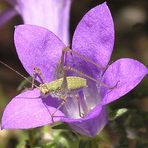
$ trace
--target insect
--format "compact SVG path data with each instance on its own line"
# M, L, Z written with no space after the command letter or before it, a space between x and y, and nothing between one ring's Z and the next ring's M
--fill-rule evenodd
M79 93L79 90L82 90L88 87L86 77L87 78L91 80L100 85L100 84L110 89L113 89L102 82L101 82L89 76L74 68L69 66L66 64L65 63L66 56L68 52L72 54L74 54L78 57L100 68L102 68L102 67L89 59L72 50L68 47L67 47L62 50L62 54L58 64L57 65L56 76L57 74L57 80L53 81L49 83L44 83L40 85L40 88L39 88L43 95L49 94L53 97L58 98L62 100L62 102L51 116L55 116L54 115L58 109L60 109L66 102L69 97L73 98L73 99L77 100L79 116L81 117L85 116L88 112L88 108L86 106L86 101L84 101L84 98L80 97ZM36 67L34 70L34 78L36 74L37 75L40 76L42 80L44 79L41 72L39 68ZM78 74L80 76L67 76L67 71L71 71ZM81 100L83 100L83 104L82 105ZM85 78L83 78L84 76ZM82 111L81 109L82 107Z
M72 69L70 68L72 67L66 66L65 67L64 60L67 52L67 48L65 48L62 50L62 54L59 62L57 66L56 74L58 79L48 83L44 83L44 78L39 68L37 67L34 68L33 78L32 87L33 89L34 84L34 80L36 77L36 76L40 77L41 81L43 82L38 88L44 96L50 94L52 97L61 99L62 101L62 102L56 110L51 114L52 118L57 111L59 109L64 105L69 97L74 98L76 99L78 104L79 116L82 117L83 115L83 113L81 113L80 105L79 100L80 96L78 95L77 91L86 87L87 87L87 80L84 78L76 76L67 76L67 71Z
M47 95L51 95L52 97L61 99L62 101L61 103L51 115L52 119L53 118L55 114L66 102L69 97L70 97L77 100L79 116L81 117L85 116L88 112L88 110L86 106L86 104L82 104L80 100L84 99L82 98L81 98L78 92L80 90L88 87L87 84L87 79L89 79L100 85L102 85L110 89L113 89L113 87L110 87L102 82L99 81L87 75L76 69L65 64L65 61L66 55L68 52L72 54L74 54L78 57L98 67L103 69L101 66L92 61L86 57L81 55L75 51L72 50L68 47L67 47L62 50L62 54L59 62L57 65L56 76L57 74L57 79L53 81L46 83L44 82L44 78L42 74L40 69L37 67L34 68L33 77L32 82L31 82L25 77L15 70L3 62L1 60L0 63L4 65L18 74L30 83L32 84L32 89L35 87L39 89L43 97ZM67 76L67 71L71 71L76 73L81 76ZM39 86L35 85L34 80L35 82L36 77L38 77L40 78L42 83ZM85 101L82 102L85 103ZM82 107L82 112L81 110Z

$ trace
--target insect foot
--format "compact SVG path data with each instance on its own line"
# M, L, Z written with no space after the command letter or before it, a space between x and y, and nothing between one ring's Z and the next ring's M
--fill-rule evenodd
M115 85L112 87L110 87L110 90L112 90L116 88L117 88L118 85L120 81L117 81Z

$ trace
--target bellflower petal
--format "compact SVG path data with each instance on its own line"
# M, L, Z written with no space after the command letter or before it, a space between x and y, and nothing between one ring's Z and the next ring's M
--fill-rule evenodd
M5 16L9 16L4 18L5 22L12 18L14 11L16 16L17 13L18 14L21 16L25 24L28 24L40 26L44 27L50 30L58 36L65 44L69 44L69 25L70 9L72 1L73 0L5 0L12 5L11 13L6 10L5 12L0 15ZM2 25L1 24L0 22L0 28Z
M20 25L16 27L14 37L15 44L19 58L22 63L24 67L30 75L33 75L33 71L34 67L39 67L40 69L41 70L46 82L50 82L54 78L55 70L56 67L59 59L61 55L62 49L66 47L62 41L54 34L48 30L44 28L36 26L30 25Z
M127 93L139 84L141 81L148 73L148 69L141 63L135 60L127 58L123 58L118 60L109 66L108 68L104 74L103 79L102 81L106 84L111 87L115 87L111 90L103 87L101 89L101 95L103 99L102 105L103 104L107 104L119 98Z
M17 15L17 13L14 9L10 8L11 9L7 9L1 12L0 13L0 27L1 27L6 24L4 23L8 23L6 22L8 21Z
M79 23L75 30L72 42L72 49L78 52L92 60L96 63L104 67L108 64L113 49L114 41L114 26L111 14L109 9L105 2L104 3L100 5L95 7L85 14L85 15Z
M23 19L25 24L29 24L41 26L51 30L54 33L66 44L70 43L69 42L69 16L70 12L71 0L24 0L17 0L17 6L16 8L18 12L19 12Z
M98 132L100 132L105 125L106 125L107 121L107 114L105 109L106 108L101 105L99 105L87 115L88 116L80 119L63 118L63 121L69 124L72 129L83 135L89 136L91 137L95 136Z
M9 104L7 105L3 114L2 121L2 129L25 129L37 127L45 125L53 122L51 117L49 113L53 113L56 109L57 108L47 105L47 99L44 105L42 98L41 100L40 95L40 94L39 90L34 89L36 90L27 91L23 93L20 94L11 100ZM56 117L55 116L54 121L59 121L60 119L63 115L63 113L57 110L56 115L59 117ZM52 105L51 102L50 100L50 105ZM52 99L50 98L45 98L48 99ZM54 103L53 106L55 105Z

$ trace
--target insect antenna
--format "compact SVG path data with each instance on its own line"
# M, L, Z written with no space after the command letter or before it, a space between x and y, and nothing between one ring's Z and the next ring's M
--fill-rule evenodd
M33 84L32 83L30 80L23 75L17 71L15 70L7 64L0 60L0 63L4 66L16 73L18 75L25 79L25 80L34 86L34 87L39 88L37 85Z

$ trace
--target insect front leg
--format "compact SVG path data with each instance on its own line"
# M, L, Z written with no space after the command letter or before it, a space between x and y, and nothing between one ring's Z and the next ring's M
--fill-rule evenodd
M33 71L32 85L31 88L32 90L34 88L35 80L37 78L37 76L43 85L45 83L43 75L41 71L38 67L35 67Z

